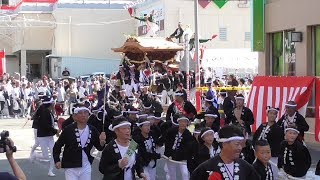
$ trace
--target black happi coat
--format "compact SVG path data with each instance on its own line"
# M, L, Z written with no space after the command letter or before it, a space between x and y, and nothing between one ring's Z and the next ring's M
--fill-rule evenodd
M218 132L220 129L220 123L217 123L217 119L215 119L211 126L212 127L208 127L211 128L214 132ZM203 127L207 127L206 124L206 120L203 121L199 124Z
M194 116L197 115L197 112L193 104L189 101L184 101L184 105L183 107L184 111L188 114L185 116L191 116L189 117L187 117L191 120L192 120L194 119L190 119L190 117L194 115ZM177 114L181 114L183 112L179 112L179 111L176 107L175 103L172 103L168 108L166 115L166 121L171 121L171 116L176 117L173 115ZM177 119L173 119L175 120Z
M280 144L284 139L284 132L282 128L276 123L271 126L271 127L266 123L263 124L262 123L256 131L253 137L253 144L254 144L259 140L267 140L270 146L271 150L272 157L278 157L280 149Z
M251 134L251 129L250 125L254 124L254 119L252 111L248 108L247 107L243 107L241 115L241 118L244 122L244 126L249 135ZM234 109L229 116L227 114L226 123L227 124L229 124L231 122L233 124L239 124L239 123L236 117L235 118Z
M187 167L189 172L191 173L196 169L198 165L197 160L197 156L199 145L199 143L195 137L193 136L192 140L192 144L190 150L191 150L190 154L191 152L191 156L187 161Z
M191 175L191 176L190 180L207 180L209 176L209 174L213 173L216 174L224 179L228 178L227 172L226 168L223 168L224 164L220 156L221 155L219 155L206 161L197 167ZM234 177L233 179L245 180L260 180L260 177L253 167L252 165L251 165L247 162L241 159L238 159L234 161Z
M39 116L38 118L37 129L37 137L46 137L53 136L57 133L57 129L54 128L54 117L52 113L49 109L42 106L37 110L40 112L37 112Z
M140 133L134 136L133 137L134 141L139 145L138 147L138 151L140 155L140 165L144 167L149 165L149 164L152 160L154 161L154 165L153 168L157 167L156 166L156 161L161 158L161 155L157 153L156 152L156 141L155 137L151 131L148 138L146 138ZM152 144L151 151L153 152L148 152L147 147L147 140L151 139Z
M226 116L230 116L231 115L234 108L234 103L231 99L230 97L226 97L223 101L222 107L224 111L224 113Z
M92 113L89 117L88 124L89 124L95 127L99 132L100 133L102 132L102 128L103 124L102 119L101 121L93 114Z
M113 139L104 149L102 153L101 160L100 158L99 170L103 175L104 173L103 180L124 180L125 169L121 169L119 166L119 162L122 158L120 152L116 143ZM141 165L140 160L139 153L140 152L136 153L136 161L134 165L131 170L132 170L132 176L134 180L135 180L135 173L136 171L139 176L143 171L143 167Z
M62 132L58 139L55 143L53 150L53 156L55 163L60 162L60 156L62 147L64 147L64 149L62 159L62 168L75 168L82 167L82 149L86 154L91 165L94 159L90 154L90 152L93 146L99 150L103 150L103 148L100 144L99 134L98 130L94 127L88 124L89 128L89 136L86 144L84 148L81 147L81 143L79 131L76 123L73 123L65 128Z
M300 132L299 135L299 139L302 140L304 136L304 132L309 130L309 126L306 121L304 117L303 117L297 110L293 121L297 127L298 131ZM287 118L288 118L288 115L286 114L285 113L278 121L277 123L284 131L287 126L286 126L289 121Z
M74 123L75 122L71 114L70 117L65 120L62 124L62 130L63 130L69 125Z
M165 150L164 155L172 158L172 160L180 161L187 160L191 157L191 153L192 141L193 137L188 129L186 129L183 133L181 137L180 142L177 142L178 138L177 139L178 133L178 127L172 127L166 134L163 140L162 141L164 142L165 146ZM177 148L173 149L174 145Z
M163 122L164 121L158 123L160 124L157 125L153 124L153 126L152 124L150 128L154 137L154 139L158 140L161 136L162 135L160 127Z
M261 180L274 180L274 176L271 165L269 162L267 166L268 167L264 166L264 164L262 162L257 159L253 164L253 166L260 176L261 178Z
M202 144L199 144L199 146L198 151L196 157L197 165L199 165L208 160L211 158L210 155L209 149L206 145ZM218 155L220 153L220 149L218 145L218 142L215 141L213 145L214 156Z
M240 158L246 161L250 164L252 164L254 162L255 158L254 149L252 145L252 142L250 140L246 140L246 147L243 148L240 155Z
M309 151L306 146L303 145L300 141L296 140L292 145L289 145L287 141L282 141L282 142L280 146L280 153L278 159L278 168L283 168L286 173L289 174L294 177L301 177L305 176L307 172L311 165L311 157Z

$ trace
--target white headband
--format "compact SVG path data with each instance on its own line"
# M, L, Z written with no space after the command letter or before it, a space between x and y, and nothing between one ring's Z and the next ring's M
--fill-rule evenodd
M194 131L193 134L200 134L202 132L198 131Z
M50 101L45 101L41 103L43 104L50 104L56 102L52 99L54 98L51 98Z
M144 109L151 109L152 105L151 105L148 107L147 107L143 105Z
M137 99L133 97L132 98L128 98L128 100L133 101Z
M205 114L205 117L212 117L216 118L219 117L215 114Z
M286 132L289 130L296 131L294 132L300 133L297 129L293 128L286 128L285 131Z
M148 116L147 119L154 119L156 117L154 116Z
M124 111L130 114L136 114L140 112L138 111L132 111L128 110L130 111Z
M137 123L136 122L137 126L141 126L145 124L150 124L150 121L146 121L141 123Z
M190 120L186 117L181 117L177 119L177 123L178 122L181 120L185 120L189 121Z
M243 97L235 97L235 99L240 99L245 100L245 98Z
M267 109L267 112L270 111L273 111L271 110L279 112L279 110L275 108L271 108Z
M218 138L217 141L222 143L227 142L238 140L244 140L244 137L238 136L232 136L234 137L226 138L220 138L222 139Z
M211 132L212 132L214 136L214 131L210 129L210 130L205 131L201 136L202 139L206 134L207 134Z
M81 111L85 110L89 112L90 115L90 110L86 107L78 107L74 109L74 114L77 114Z
M182 96L183 94L184 93L179 93L175 92L174 95L177 96Z
M285 106L294 107L298 106L296 105L298 104L291 104L285 103Z
M137 118L141 118L146 117L149 115L147 114L142 114L137 116L139 117Z
M121 112L121 114L117 116L114 116L114 119L118 118L122 116L123 116L123 112Z
M113 131L117 128L128 125L131 126L131 123L126 121L122 121L124 122L121 122L117 125L113 127L112 128L112 124L109 125L109 130L112 131Z
M210 99L205 98L205 101L208 101L213 102L215 99L214 98Z

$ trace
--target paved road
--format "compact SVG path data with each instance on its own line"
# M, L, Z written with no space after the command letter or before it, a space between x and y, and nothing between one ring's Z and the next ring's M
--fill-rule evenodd
M28 158L29 158L30 149L33 144L33 130L31 127L31 121L28 121L24 127L26 119L0 119L0 131L5 130L10 130L10 136L13 140L18 150L14 155L15 158L24 171L26 175L28 180L64 180L64 174L63 170L55 170L56 177L47 177L48 168L49 164L38 159L31 163ZM313 169L320 158L319 154L320 148L320 144L308 144L312 158L313 163L312 165ZM164 163L163 160L159 160L157 167L157 180L165 180L165 174L163 170ZM92 172L92 180L98 180L102 178L102 176L98 170L98 160L95 160L93 165ZM11 171L4 154L0 154L0 171ZM38 156L41 156L40 151L36 151Z

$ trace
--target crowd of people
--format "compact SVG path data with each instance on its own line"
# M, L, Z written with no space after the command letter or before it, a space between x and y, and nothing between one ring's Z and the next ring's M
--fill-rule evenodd
M217 79L208 78L203 85L208 87L202 96L203 110L198 113L193 103L188 100L183 72L172 72L165 63L157 64L152 62L136 65L124 60L119 67L119 71L107 79L101 76L92 78L89 82L78 80L71 83L62 79L56 83L51 79L46 77L34 84L19 76L4 76L1 88L8 111L16 115L13 101L17 101L21 109L25 101L30 103L21 112L20 116L32 116L35 139L30 155L31 162L35 157L35 149L40 145L43 157L51 160L47 176L55 176L54 169L65 168L65 180L91 180L91 166L94 159L92 155L93 149L102 151L99 168L105 180L132 179L141 178L151 180L156 179L157 161L161 158L165 159L164 171L168 180L177 179L177 167L183 179L265 179L269 180L274 179L304 178L311 165L310 153L304 143L304 132L308 131L309 127L304 118L296 109L296 103L292 101L286 102L286 114L279 118L279 109L275 107L267 107L267 123L261 124L255 133L251 133L251 126L256 121L251 110L245 106L246 100L246 90L232 91L222 89L216 92L215 88L223 85L242 86L253 81L243 79L237 80L235 76L229 74L227 82L223 82L223 78ZM69 111L65 108L70 106L70 116L65 120L59 117ZM59 137L55 143L54 136Z

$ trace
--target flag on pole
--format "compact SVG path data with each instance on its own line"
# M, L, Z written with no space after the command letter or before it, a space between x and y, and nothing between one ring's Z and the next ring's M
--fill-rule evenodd
M285 108L284 104L288 101L295 101L297 104L297 109L302 116L305 116L306 112L307 105L311 96L312 92L313 83L315 79L314 77L273 77L259 76L254 79L251 90L249 96L247 106L253 113L255 121L251 128L253 132L263 123L267 121L266 107L269 106L281 108L280 109L278 116L279 119L285 112Z
M5 50L0 50L0 75L2 79L3 74L6 73L6 63L5 54Z

